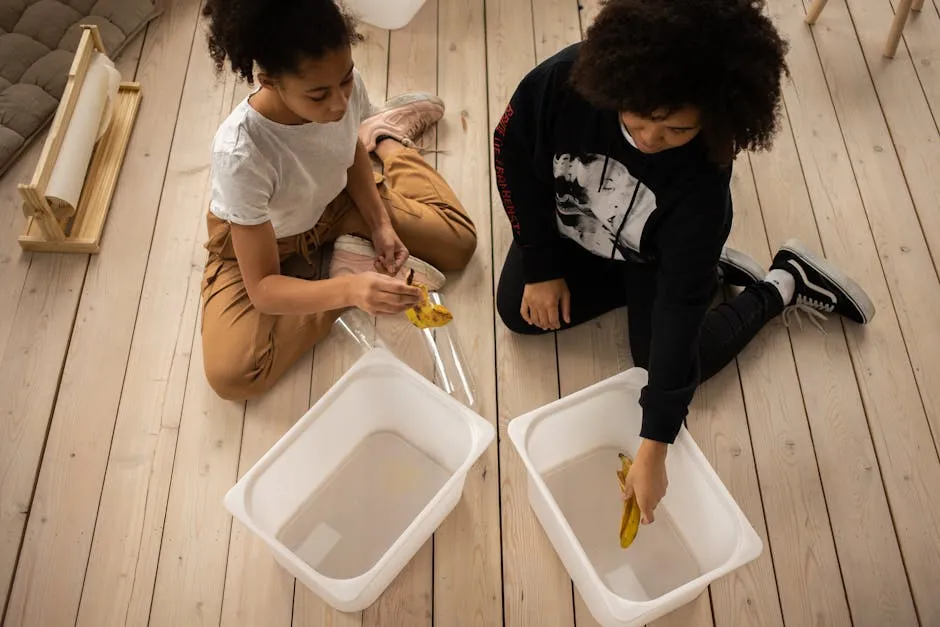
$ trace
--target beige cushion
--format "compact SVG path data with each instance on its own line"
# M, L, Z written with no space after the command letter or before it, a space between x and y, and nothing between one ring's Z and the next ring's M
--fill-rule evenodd
M153 0L0 0L0 174L4 171L53 117L65 87L68 72L82 34L81 24L97 24L109 56L115 60L130 39L159 13Z

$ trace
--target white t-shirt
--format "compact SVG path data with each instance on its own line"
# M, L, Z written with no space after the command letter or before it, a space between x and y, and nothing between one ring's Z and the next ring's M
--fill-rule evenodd
M220 219L243 225L255 225L270 221L278 238L299 234L313 228L328 206L346 186L348 168L353 164L359 125L373 110L359 72L354 70L354 84L345 116L339 122L286 125L269 120L253 109L245 97L217 130L213 143L210 211Z

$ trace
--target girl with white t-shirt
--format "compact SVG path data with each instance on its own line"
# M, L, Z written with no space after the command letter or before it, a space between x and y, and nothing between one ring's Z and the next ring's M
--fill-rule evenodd
M375 315L399 313L418 303L421 292L403 281L410 268L432 291L442 286L445 272L464 269L476 248L475 226L449 186L414 147L414 142L443 116L443 102L428 94L404 94L374 110L351 57L351 46L359 40L353 20L330 0L207 0L203 13L209 20L209 50L220 72L227 60L235 73L260 87L240 103L218 129L212 148L212 191L208 217L208 257L202 282L204 363L209 384L222 398L242 400L266 392L295 361L329 333L335 320L345 309L356 307ZM321 271L319 262L326 243L334 244L328 269ZM385 175L373 175L370 152L382 161Z

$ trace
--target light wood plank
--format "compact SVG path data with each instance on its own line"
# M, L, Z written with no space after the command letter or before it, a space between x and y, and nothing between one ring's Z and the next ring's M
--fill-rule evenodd
M789 338L779 318L760 332L737 358L768 530L768 535L785 619L788 623L811 624L814 616L825 616L829 625L851 624L810 430L804 408ZM751 253L767 268L771 264L752 175L746 157L737 161L735 178L736 224L732 243L739 242L738 248Z
M58 527L60 521L42 508L44 492L39 492L40 502L35 502L34 493L58 392L88 265L87 255L39 254L32 264L32 255L16 251L18 235L23 229L22 212L9 211L10 221L1 223L4 243L0 248L0 350L0 415L11 417L0 422L0 494L5 495L0 505L0 608L5 607L19 562L28 574L35 565L31 560L28 537L25 555L21 550L29 517L34 514L36 528ZM9 189L9 208L22 204L15 186L27 178L44 143L37 140L6 173L2 186ZM143 40L139 38L129 44L127 51L116 63L123 76L133 77ZM11 598L12 606L7 611L11 617L26 616L19 599ZM42 566L41 578L51 570Z
M0 367L0 414L3 418L0 428L0 490L3 496L0 506L0 601L6 601L13 578L25 526L30 515L34 488L51 413L87 264L87 258L73 255L52 254L33 259L12 323L4 360Z
M757 560L713 583L710 591L712 611L707 613L704 608L688 608L692 618L687 619L677 611L663 618L667 623L680 624L684 620L705 620L713 612L715 625L783 625L774 572L773 558L768 536L747 416L741 390L738 369L733 362L699 388L691 406L688 422L689 431L727 487L764 543L764 550ZM743 177L739 164L731 182L736 210L735 228L731 241L751 240L749 225L760 224L760 214L749 171L745 168ZM696 603L705 604L709 598L704 594Z
M828 17L830 30L816 38L824 71L861 197L888 284L936 443L940 446L940 370L937 358L940 353L940 334L935 333L937 322L935 312L940 311L940 285L911 196L912 190L926 203L923 210L936 216L936 201L940 199L940 189L928 174L928 167L918 167L919 178L908 188L892 139L897 138L903 151L918 150L914 158L930 159L940 155L940 136L934 135L934 148L911 137L918 131L923 139L928 137L930 119L921 106L920 111L911 103L902 115L894 114L896 99L889 99L889 119L895 121L893 132L889 132L849 15L843 4L832 6ZM915 103L921 94L907 90L910 85L895 83L894 88L906 90L897 94L897 98ZM940 226L940 219L922 222L930 237L940 244L940 231L930 232L929 226ZM926 127L915 129L903 122L905 116L911 124L926 123ZM938 549L936 566L940 569L940 553ZM907 159L909 167L915 167L915 162ZM900 76L896 71L893 78L900 81ZM936 161L929 169L936 172Z
M193 343L185 401L180 418L179 440L172 466L172 477L148 624L155 627L220 625L225 574L232 518L221 504L224 496L237 477L245 404L222 400L209 386L202 365L202 339L196 334L188 336ZM189 285L194 294L192 305L199 307L198 289L202 269L194 263ZM156 472L165 473L171 469L157 467Z
M591 614L584 601L582 595L578 592L577 588L573 586L574 590L574 610L577 618L575 623L577 627L601 627L599 622Z
M388 53L387 89L384 96L391 97L407 92L416 91L436 93L438 80L437 73L438 15L438 2L434 0L427 0L421 9L407 26L401 29L391 32ZM436 140L434 132L421 138L427 140ZM437 142L428 141L426 146L433 149ZM436 161L434 154L428 154L431 160Z
M926 167L916 172L931 182L929 195L922 183L905 181L891 137L901 139L900 150L906 150L903 142L911 141L912 131L900 128L905 116L889 114L894 123L889 131L857 42L853 40L853 23L843 5L837 5L830 17L832 29L826 38L816 37L825 75L866 214L868 219L913 371L936 447L940 444L940 375L937 371L940 342L934 311L940 310L940 288L921 225L936 242L935 221L928 222L917 215L912 204L911 191L934 208L940 195ZM940 503L922 493L920 502L929 507L929 532L918 542L919 550L910 545L905 551L911 583L921 620L928 625L940 621L940 609L927 582L940 580ZM932 477L937 477L936 448L929 464ZM929 133L929 118L922 114L919 119L927 125L925 136ZM891 111L895 106L895 98L885 101ZM921 96L917 92L903 96L912 100ZM928 151L927 145L920 145L918 151ZM934 134L934 148L940 139ZM912 169L915 162L905 159ZM872 152L871 146L884 148ZM929 548L922 550L925 539Z
M429 0L405 28L390 33L388 53L387 92L385 96L392 97L405 92L418 91L433 93L437 92L437 1ZM433 585L433 539L429 539L378 600L363 612L363 626L430 626L432 621ZM402 316L377 318L376 333L383 338L390 350L411 367L433 382L434 366L420 333ZM419 145L433 149L436 145L436 134L433 129L420 140ZM433 165L437 164L432 153L425 156Z
M230 540L220 627L291 626L295 579L276 562L266 544L237 521L233 520ZM238 472L240 479L309 408L312 362L312 351L284 375L284 381L268 394L248 402L246 407ZM235 86L231 105L237 105L252 91L245 81L238 81ZM194 362L191 367L203 367Z
M380 106L387 93L388 79L389 31L363 24L359 30L365 39L353 48L353 55L356 66L362 76L371 100L375 105Z
M248 443L249 453L259 457L258 441L248 441L245 432L246 404L223 401L210 387L205 378L201 333L188 331L184 337L191 337L192 349L168 499L149 616L149 625L221 625L228 570L227 558L232 544L232 518L222 505L224 495L238 478L243 442ZM196 317L196 330L201 328L201 284L206 257L204 242L209 238L204 213L178 214L162 211L160 216L171 215L176 229L191 233L193 217L199 216L192 251L184 319ZM211 135L237 102L249 94L249 86L227 73L203 99L219 105L214 122L194 133L196 140L211 146ZM237 607L250 613L267 600L264 591L280 589L281 573L273 572L269 579L260 579L263 571L254 573L251 601ZM191 60L188 84L211 86L213 82L208 74L212 66L203 42L192 48L201 57ZM200 208L209 205L209 168L200 168L201 176L192 177L192 186L202 183L204 189ZM271 396L290 402L295 376L288 376L287 381L273 389ZM288 576L288 585L281 608L290 616L293 586ZM274 608L265 606L267 624L274 624ZM264 415L264 420L275 425L283 424L275 414ZM255 537L248 548L264 549ZM188 93L184 91L182 121L186 112ZM254 426L259 419L252 414ZM290 618L281 625L288 627ZM309 398L309 382L305 390Z
M707 590L692 601L649 624L648 627L686 627L698 625L713 625L713 617L709 594Z
M852 615L856 625L915 624L912 601L862 401L841 322L833 319L824 324L827 334L821 335L811 328L791 330L791 341L837 549ZM819 237L788 120L785 115L773 152L751 156L765 222L774 242L796 236L816 250L820 250ZM748 250L763 263L769 262L769 250L754 238Z
M0 362L5 361L5 348L9 338L14 318L32 257L31 253L22 251L16 239L25 224L24 212L13 209L21 207L23 201L17 186L29 177L34 170L45 136L38 136L34 142L6 171L0 179L0 205L9 209L0 212Z
M755 626L781 627L783 623L774 570L773 548L768 539L767 528L746 410L737 365L732 363L700 387L692 404L688 421L689 431L765 545L763 552L755 561L714 582L710 587L710 596L715 625L722 627ZM702 595L699 602L706 602L709 595ZM669 614L668 621L676 621L677 617Z
M603 0L578 0L578 4L581 16L581 21L582 33L586 34L588 27L593 22L600 10Z
M294 627L303 625L321 627L358 627L361 623L361 613L347 614L333 611L307 589L298 585L295 592L295 597L293 617L293 623Z
M697 625L712 625L713 616L709 600L709 592L705 591L693 600L649 624L648 627L687 627ZM576 623L578 627L601 627L590 613L580 595L576 598L575 606L578 618ZM744 622L740 624L764 624L759 622L758 623ZM753 616L752 612L746 607L748 614ZM735 617L735 620L741 620L741 617ZM746 621L751 619L742 619Z
M389 35L387 31L363 24L360 31L366 39L353 49L354 59L369 93L371 101L376 105L380 105L387 91ZM316 402L360 356L358 349L335 328L330 337L316 347L313 360L311 402ZM296 581L294 594L293 627L319 627L323 625L339 627L359 627L363 621L362 612L344 613L337 611L300 583ZM374 326L369 334L374 339Z
M203 244L210 143L218 123L231 104L231 92L215 79L202 32L196 28L200 5L189 1L174 6L157 24L165 28L155 38L141 74L154 92L182 98L178 120L171 118L168 125L156 117L142 127L173 143L162 193L159 197L159 210L135 325L103 488L77 624L145 623L149 615L192 348L197 322L200 263L194 261L194 254ZM161 101L146 101L141 115ZM158 145L164 155L171 146ZM185 88L178 81L188 76ZM155 153L144 150L144 158Z
M492 240L489 197L489 125L486 96L486 50L483 0L439 3L438 92L447 105L447 113L438 128L438 146L445 152L438 157L439 170L468 210L476 226L478 238L477 251L465 272L453 278L446 297L455 314L453 328L461 339L465 359L476 380L479 398L478 413L496 423L494 322L492 304L479 295L492 293ZM494 441L467 476L462 499L437 531L434 546L434 622L440 625L500 625L503 615L500 540L498 443Z
M500 486L503 539L503 562L505 621L507 626L536 624L570 626L574 624L571 580L531 509L527 494L527 472L505 431L510 419L558 399L555 336L517 337L510 333L501 322L496 322L499 435ZM494 127L501 118L518 83L536 63L533 41L533 11L529 3L488 0L487 5L487 43L490 127ZM506 254L512 241L512 234L494 180L492 187L494 282L498 282Z
M784 35L791 43L790 63L794 81L785 83L784 96L826 257L860 281L879 309L876 318L866 327L845 323L852 362L860 388L906 566L917 599L916 587L937 580L937 548L940 544L940 505L930 495L932 486L940 484L937 457L894 307L905 306L892 300L845 145L840 125L831 102L827 102L827 86L821 71L812 34L802 26L797 5L776 0L769 6ZM791 233L780 217L767 212L768 233L774 247ZM858 123L857 117L847 116L841 127ZM926 606L937 606L928 598ZM927 334L937 335L935 328Z
M581 20L582 16L578 3L570 0L533 0L532 7L534 18L534 37L536 58L537 62L541 62L568 46L582 40Z
M940 177L933 176L940 161L940 136L914 66L906 57L909 53L902 42L895 59L886 59L882 53L885 24L891 21L892 13L889 4L851 0L848 4L855 29L890 132L903 172L903 178L907 185L916 209L916 218L919 222L933 260L935 270L940 269L940 204ZM825 35L835 45L847 47L854 38L855 32L838 29ZM936 25L935 36L940 40L940 24L928 6L925 16L914 14L914 21L923 19ZM878 157L884 154L886 146L877 145L865 147L875 152ZM898 207L875 207L871 209L883 211L893 216ZM828 19L833 20L848 17L837 10ZM940 42L935 56L940 64ZM857 158L869 162L868 154ZM842 73L841 65L832 69ZM855 76L864 76L856 71Z
M362 355L358 347L336 327L333 332L315 348L313 358L311 400L313 404L320 399ZM362 612L350 613L339 612L331 607L299 581L295 583L292 627L362 627ZM374 328L362 330L368 332L370 341L374 340Z
M903 35L902 49L906 46L933 115L936 124L940 125L940 17L936 3L926 2L921 12L913 12L905 27ZM896 1L891 3L896 7L900 4ZM923 131L930 134L929 127ZM903 52L899 52L899 57L903 57ZM852 12L857 11L853 5ZM938 258L935 251L935 262Z
M418 552L374 604L362 612L362 625L415 627L432 624L433 602L433 539L430 539Z
M225 627L290 627L292 620L295 579L275 561L267 545L238 521L233 521L227 564L220 626ZM313 352L301 359L268 394L248 402L245 416L238 473L240 478L278 441L309 408Z

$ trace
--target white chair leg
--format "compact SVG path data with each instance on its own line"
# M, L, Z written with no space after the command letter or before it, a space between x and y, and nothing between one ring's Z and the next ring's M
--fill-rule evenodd
M923 9L924 4L924 0L914 0L914 2L912 6L912 11L919 12Z

